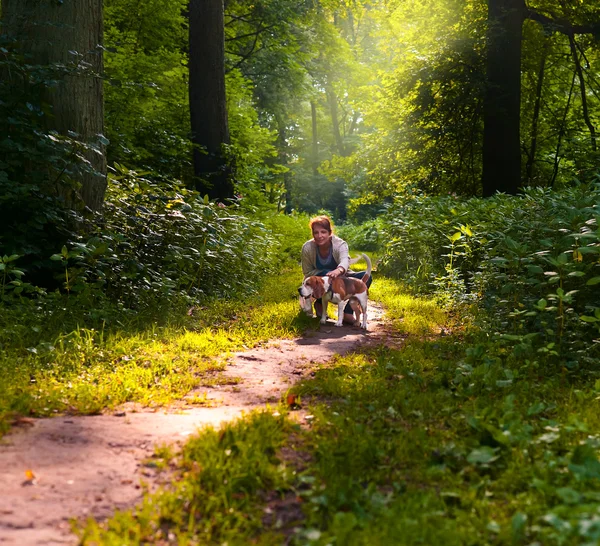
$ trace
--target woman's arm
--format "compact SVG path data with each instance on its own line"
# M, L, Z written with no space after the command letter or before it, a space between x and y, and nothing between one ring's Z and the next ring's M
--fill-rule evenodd
M313 241L307 241L302 248L301 259L302 271L305 277L315 275L318 271L316 268L316 251L313 244L312 245Z
M348 245L345 241L341 239L336 237L334 247L334 257L338 264L338 267L343 268L343 273L347 272L349 268L349 249Z

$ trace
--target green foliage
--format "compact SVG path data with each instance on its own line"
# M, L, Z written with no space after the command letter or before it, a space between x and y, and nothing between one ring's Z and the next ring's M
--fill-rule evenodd
M116 162L127 164L134 168L154 171L157 175L184 180L191 175L192 148L189 139L189 114L186 61L187 35L186 2L182 0L150 1L142 3L130 0L108 0L105 4L105 73L106 130L110 143L107 149L108 164Z
M107 133L111 143L107 150L109 163L124 163L135 169L153 172L153 178L178 179L189 184L192 174L192 145L189 139L190 123L187 60L187 3L180 0L138 3L127 0L110 0L105 9L106 29L106 48L105 59L107 77L106 96L106 114ZM230 69L226 75L226 85L231 143L227 150L235 167L237 192L253 203L273 202L282 169L275 161L274 133L268 128L261 125L253 96L253 84L237 69ZM242 16L227 27L235 33L246 27ZM136 18L136 25L131 25L132 13Z
M586 522L598 509L598 458L597 417L588 411L598 392L589 386L577 389L546 377L491 380L503 365L489 356L489 347L470 346L465 360L474 367L470 376L453 375L464 344L451 337L429 341L409 341L401 351L386 350L343 358L325 367L297 390L305 400L312 394L319 402L311 410L314 417L306 441L314 463L304 472L305 531L312 529L320 544L340 542L347 544L476 544L534 542L553 544L594 542L597 530Z
M275 239L277 245L272 249L273 255L273 259L281 262L281 266L285 266L298 267L299 272L300 252L303 244L311 237L309 225L309 217L305 215L287 215L279 214L275 215L267 212L266 214L258 216Z
M38 65L17 49L15 40L4 34L0 34L0 96L0 255L18 254L20 258L19 266L37 284L47 286L48 256L63 244L75 229L76 213L69 209L78 206L73 176L86 169L89 162L83 160L81 152L94 146L80 141L76 135L63 136L48 128L53 114L46 95L75 67L68 65Z
M600 306L599 293L595 286L598 282L600 243L597 226L600 200L600 185L584 185L558 193L540 189L529 189L521 199L499 195L491 199L421 198L400 201L390 208L385 230L387 242L382 269L424 290L435 287L440 295L450 296L454 301L477 301L488 313L489 329L500 333L507 344L514 345L515 354L535 365L543 354L545 361L573 370L583 365L589 369L598 358L597 345L596 309Z
M160 307L181 300L191 303L207 297L224 296L231 297L252 292L266 273L271 272L270 258L271 236L260 223L254 222L240 214L234 205L226 208L203 199L195 192L188 190L181 184L157 183L117 164L116 171L111 175L104 211L86 231L86 237L72 244L78 255L73 257L71 278L77 277L82 283L102 286L110 298L120 302L127 308L143 308L149 305Z
M370 220L358 225L349 223L343 224L337 228L337 234L349 244L350 248L357 250L375 251L379 250L382 245L381 233L382 223L378 218L374 220Z
M595 519L600 503L597 491L600 478L598 396L599 385L543 369L530 369L515 359L507 366L503 344L486 341L453 325L433 300L415 300L398 284L384 279L376 296L383 296L393 325L392 333L403 338L402 350L380 348L338 358L319 367L314 376L293 389L307 410L302 427L274 415L252 415L218 433L207 429L183 450L182 475L173 488L148 498L140 509L118 513L105 524L89 522L83 531L84 543L157 543L170 532L181 542L196 540L245 544L345 544L352 545L395 544L576 544L597 542ZM439 328L450 329L450 335L434 337ZM406 333L424 335L424 339L405 338Z

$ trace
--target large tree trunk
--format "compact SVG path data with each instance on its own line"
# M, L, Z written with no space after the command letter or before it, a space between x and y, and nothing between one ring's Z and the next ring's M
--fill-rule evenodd
M81 154L89 163L89 167L69 175L80 183L79 200L66 193L67 203L74 208L80 208L82 203L94 211L102 207L106 188L106 161L103 132L104 115L102 71L103 67L103 0L65 0L61 2L33 0L2 0L2 15L5 30L17 39L23 52L31 57L32 64L47 65L61 64L74 67L46 97L52 107L53 117L49 122L49 128L57 130L61 135L70 136L70 132L77 134L74 138L86 144L88 149L81 150Z
M224 52L224 23L223 0L189 0L189 40L190 44L189 63L189 92L192 140L195 145L194 154L194 172L196 179L196 189L211 198L220 200L233 197L234 193L232 170L223 153L223 146L230 144L226 102Z
M483 172L482 180L484 196L490 196L498 191L510 194L516 194L520 186L521 171L520 134L521 49L522 29L525 13L524 0L488 0L487 61L487 72L484 111Z

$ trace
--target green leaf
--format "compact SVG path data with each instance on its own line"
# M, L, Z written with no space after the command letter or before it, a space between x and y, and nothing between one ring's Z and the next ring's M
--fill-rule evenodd
M514 543L521 542L524 536L525 532L525 528L527 521L527 515L521 512L517 512L513 517L511 521L512 538Z
M472 464L477 464L486 465L492 463L500 457L497 454L498 448L494 448L487 446L482 446L475 449L467 456L467 461Z
M586 285L590 286L595 285L600 283L600 276L595 276L597 277L593 277L586 282Z
M556 493L563 502L567 504L577 504L581 502L582 496L579 492L571 488L567 487L557 488Z
M580 479L595 479L600 478L600 463L598 460L595 450L588 444L587 444L577 446L572 455L571 462L568 466L569 470L577 477Z

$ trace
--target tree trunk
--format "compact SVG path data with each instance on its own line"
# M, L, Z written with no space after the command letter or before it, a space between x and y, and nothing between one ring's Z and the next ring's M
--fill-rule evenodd
M341 135L338 114L338 102L336 92L328 85L326 92L331 115L332 129L336 145L337 151L340 156L344 156L346 155L344 143Z
M567 131L567 119L574 91L577 76L577 72L574 71L566 105L564 111L558 135L556 148L554 156L553 173L550 182L550 187L553 188L555 184L558 175L559 165L561 160L560 151L561 151L562 139Z
M544 36L544 44L540 61L540 65L536 90L534 109L532 121L531 138L530 151L526 166L526 174L527 184L530 185L533 183L533 177L537 147L538 125L541 106L541 99L543 87L546 63L550 44L550 39Z
M595 128L591 120L587 103L587 95L583 71L577 50L574 34L571 31L568 35L571 53L579 81L583 113L584 120L590 132L591 144L592 151L596 152L597 148Z
M522 28L525 12L524 0L488 0L487 63L486 89L484 104L483 169L482 183L484 196L490 196L499 191L516 195L520 185L521 170L520 135L521 48Z
M69 174L80 186L78 191L80 199L75 199L70 195L65 195L68 205L74 208L81 208L81 203L93 210L101 209L106 189L106 161L103 132L104 114L102 70L103 72L103 0L66 0L62 2L31 0L2 0L3 28L18 40L24 53L30 55L32 64L47 65L61 64L73 68L46 96L52 108L52 117L48 128L72 139L71 131L77 135L73 138L88 146L80 154L90 163L85 169Z
M223 0L190 0L189 7L189 93L192 141L195 145L194 152L194 169L196 189L210 198L221 200L233 197L234 191L232 167L224 156L224 147L230 143L227 112L225 86L224 23Z
M312 133L312 161L313 177L317 178L318 174L318 167L319 163L318 150L318 140L317 117L316 103L313 99L310 103L311 105Z
M278 162L287 170L283 173L284 191L284 208L285 214L292 214L292 175L291 171L288 167L288 154L287 133L285 124L281 116L276 116L278 127Z

